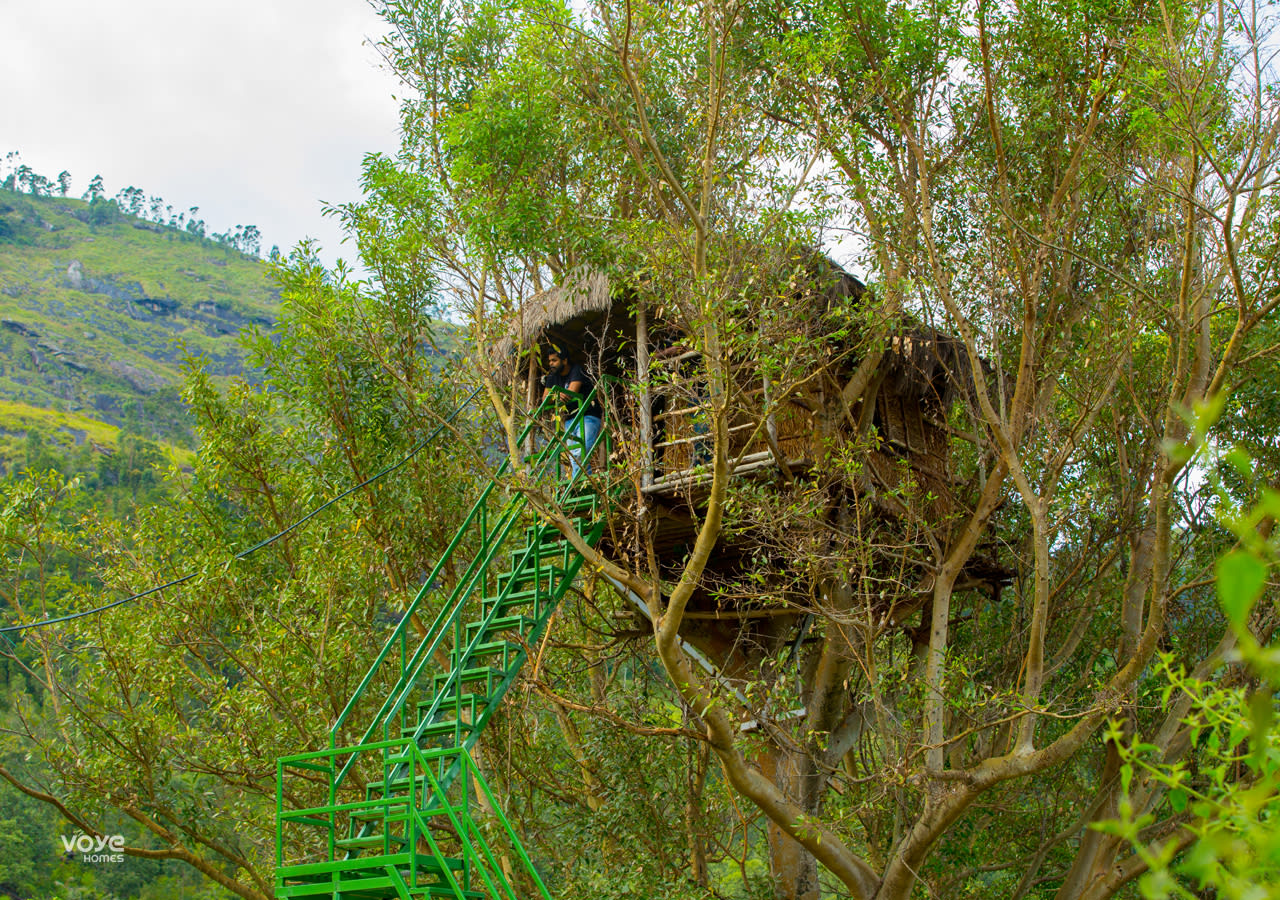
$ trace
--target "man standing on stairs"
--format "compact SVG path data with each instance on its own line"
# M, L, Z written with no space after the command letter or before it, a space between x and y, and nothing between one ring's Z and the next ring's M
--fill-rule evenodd
M566 443L569 447L573 477L577 475L585 457L586 473L590 473L589 457L602 426L602 410L597 398L593 397L587 402L588 396L592 394L594 384L585 373L581 365L572 361L563 348L553 344L548 351L547 360L548 372L543 380L545 397L545 389L558 388L568 392L575 401L566 418ZM575 417L580 407L582 411L581 418L575 424Z

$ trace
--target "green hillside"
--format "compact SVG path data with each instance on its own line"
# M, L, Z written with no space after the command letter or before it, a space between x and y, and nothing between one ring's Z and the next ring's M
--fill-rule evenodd
M236 337L243 328L268 326L279 303L262 262L221 243L123 214L114 203L34 196L0 190L0 402L0 464L6 468L34 424L46 438L71 447L88 441L110 445L122 430L181 447L192 446L189 422L179 395L184 358L203 356L215 374L230 375L243 371L243 351Z

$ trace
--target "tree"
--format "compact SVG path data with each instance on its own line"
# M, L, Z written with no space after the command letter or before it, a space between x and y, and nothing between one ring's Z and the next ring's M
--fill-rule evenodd
M382 5L391 32L382 49L410 90L400 154L366 160L364 202L337 207L373 277L368 288L321 269L305 244L280 271L288 312L280 332L258 344L268 383L221 392L197 373L188 394L202 426L202 455L181 503L149 511L132 529L107 521L76 529L56 514L69 488L53 476L5 484L9 607L19 616L67 610L86 589L65 578L64 558L92 546L103 583L127 592L193 569L199 576L123 612L29 635L14 656L37 689L7 720L59 777L27 788L94 828L122 813L149 836L132 850L185 860L242 897L265 895L271 756L315 745L409 590L451 533L452 514L492 460L460 441L351 508L345 521L320 520L242 561L228 551L284 527L335 487L370 475L434 423L456 381L433 376L427 319L446 292L470 323L476 379L484 382L513 467L502 487L522 492L588 556L588 572L527 677L529 702L509 705L479 748L508 807L569 896L914 896L1111 897L1141 878L1196 878L1195 834L1236 836L1268 768L1240 764L1248 689L1227 662L1237 644L1271 653L1273 511L1234 531L1215 519L1221 497L1253 495L1252 471L1213 470L1195 454L1239 440L1252 450L1262 483L1274 482L1278 122L1258 12L1203 3L861 4L516 4L406 0ZM670 559L650 540L638 462L646 447L621 435L618 461L630 490L614 521L633 541L593 551L522 465L523 390L492 376L525 300L586 264L604 271L685 336L710 444L706 496L692 506L697 538ZM889 351L923 332L958 345L957 403L945 412L951 475L947 515L923 480L866 470L879 368ZM813 466L764 486L730 476L730 429L761 406L743 387L768 380L776 398L808 386L833 399L816 418ZM849 232L873 294L817 317L804 304L812 254L833 226ZM712 648L713 676L691 656L695 596L720 597L743 621L739 639ZM749 550L732 576L711 581L709 562L726 539ZM1265 722L1269 694L1260 680L1246 718ZM801 625L780 635L750 623L775 616ZM636 618L610 585L621 586L648 611ZM985 560L1006 579L964 577Z
M95 200L104 197L105 191L103 179L101 175L95 175L91 180L87 189L81 199L85 200L91 203Z
M194 205L188 211L190 217L186 220L185 231L197 237L204 238L206 231L206 226L204 220L196 217L200 209Z
M427 314L318 267L308 254L297 254L278 269L284 309L272 333L252 338L262 383L218 386L194 359L185 396L196 419L201 446L190 474L173 472L166 487L170 501L137 508L132 516L83 515L78 487L55 473L0 481L1 599L8 622L25 622L72 612L166 584L165 588L103 613L26 631L4 647L16 675L32 687L5 700L0 777L88 834L132 834L126 853L143 859L180 861L237 897L271 897L276 756L323 742L328 726L383 643L385 628L416 590L415 575L430 565L452 533L475 483L460 474L472 445L467 417L456 420L451 438L410 456L410 452L464 396L419 349L433 329ZM101 473L129 485L145 485L154 470L142 468L154 449L144 441L129 440ZM401 460L400 467L296 530L288 527L344 489ZM279 536L250 555L237 554L271 535ZM72 578L74 558L91 577ZM21 766L22 756L34 756L41 766Z
M17 183L16 170L21 164L21 159L20 154L16 151L9 151L5 154L4 163L4 168L7 174L4 179L0 184L5 190L18 191Z
M120 220L122 211L116 200L106 198L103 194L95 194L89 202L88 213L88 223L93 226L114 224Z
M57 181L60 195L66 197L70 189L72 177L68 170L62 170L57 177Z
M1274 355L1275 170L1277 142L1274 82L1262 61L1260 13L1201 4L1037 4L1027 7L820 3L790 8L705 2L678 14L642 3L577 12L553 4L385 3L387 57L418 94L405 104L406 140L399 160L370 159L366 186L416 210L422 264L445 273L473 318L477 343L491 348L526 296L585 261L608 270L655 302L675 306L704 362L713 477L697 540L675 571L582 548L591 565L644 601L653 623L650 650L729 783L765 820L776 897L819 897L825 881L851 897L907 898L922 878L936 894L997 890L1018 896L1112 896L1148 865L1118 838L1085 828L1119 808L1120 736L1163 745L1169 763L1196 754L1175 711L1152 712L1156 650L1169 646L1183 665L1211 673L1231 644L1224 620L1205 599L1213 559L1230 538L1213 524L1188 452L1221 433L1193 429L1193 410L1226 393ZM772 372L783 387L814 373L821 344L796 347L792 367L753 335L781 306L797 245L820 241L819 225L835 220L862 237L877 302L858 319L857 373L831 389L858 404L903 314L962 340L968 392L951 416L958 516L936 520L907 487L895 545L886 553L849 522L871 522L868 495L893 496L894 485L860 482L854 446L829 449L817 467L826 477L780 506L728 478L728 428L741 407L742 372ZM761 658L746 687L795 699L804 713L758 737L743 737L721 683L700 673L679 640L687 606L725 529L750 527L782 557L781 571L805 573L813 621L795 695ZM959 578L982 548L995 548L1014 575L1007 600L978 593ZM1151 786L1152 829L1171 834L1196 815ZM518 470L515 394L489 383ZM574 529L535 488L518 482L571 535ZM366 229L376 242L397 218L388 211ZM567 698L605 716L608 703ZM809 495L840 502L797 504Z
M1129 740L1116 722L1111 735L1120 756L1121 791L1115 820L1096 823L1093 827L1135 848L1126 866L1147 868L1139 886L1144 897L1194 897L1209 891L1220 897L1243 898L1275 891L1280 878L1274 862L1280 838L1275 812L1280 803L1280 773L1273 700L1280 675L1271 643L1276 629L1275 610L1258 607L1280 554L1272 533L1280 508L1280 493L1255 479L1254 459L1240 446L1225 454L1206 446L1199 457L1214 483L1220 522L1233 533L1237 545L1214 562L1217 600L1227 619L1232 653L1216 662L1227 670L1224 677L1205 665L1188 674L1166 653L1160 661L1168 682L1161 696L1161 708L1177 717L1184 730L1179 737L1194 746L1193 754L1170 753L1166 746ZM1149 798L1164 791L1173 810L1190 813L1175 829L1151 829L1156 820ZM1205 411L1200 429L1222 412L1219 405ZM1118 881L1128 873L1119 867L1109 878Z
M146 201L145 193L142 189L132 186L119 190L115 197L115 201L122 211L132 216L139 217L144 213Z
M258 257L261 252L261 231L256 225L241 226L237 225L237 249L250 256Z
M253 225L236 225L234 230L223 233L215 233L211 239L216 242L226 245L247 255L259 256L261 247L261 237L259 229Z
M19 189L32 194L36 194L36 189L38 174L30 167L24 164L18 167L14 172L16 183Z

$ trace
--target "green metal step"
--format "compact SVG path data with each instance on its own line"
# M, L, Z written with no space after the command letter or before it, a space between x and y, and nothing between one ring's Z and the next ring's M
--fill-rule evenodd
M337 860L315 863L307 863L283 866L277 869L277 880L301 883L331 882L337 877L365 877L373 871L384 870L388 867L404 869L409 866L412 856L407 850L388 856Z
M403 776L386 782L380 781L367 785L366 792L380 793L384 790L390 792L388 796L378 798L390 803L407 801L411 778ZM448 801L442 802L437 798L433 798L430 805L418 808L416 813L425 821L440 816L454 816L462 819L466 814L466 805ZM432 796L432 788L429 781L420 774L413 778L415 802L422 803L423 796Z
M506 600L500 601L489 597L484 601L483 612L484 617L488 617L490 613L496 611L496 616L501 617L514 614L525 614L532 617L535 610L539 613L544 612L548 599L548 595L544 593L538 596L513 595Z
M553 575L558 579L562 578L566 570L564 566L550 554L536 559L531 555L525 565L513 564L496 576L496 584L499 591L506 586L509 581L515 580L516 585L531 585L537 577L542 582L546 582Z
M481 614L486 617L493 607L497 606L503 612L511 609L525 607L537 603L540 607L550 600L556 592L556 588L563 582L563 573L559 573L557 578L546 583L522 585L502 596L500 592L496 595L483 598L481 604Z
M313 897L340 897L344 900L384 900L399 897L397 880L389 875L374 875L363 877L345 877L338 880L328 880L317 882L304 882L276 888L276 898ZM401 878L398 884L403 884L405 879Z
M589 512L594 520L598 507L599 495L593 492L580 494L560 500L559 507L566 512Z
M526 627L531 629L535 624L537 620L521 614L504 615L468 624L465 631L467 646L471 644L477 635L489 636L514 630L525 634Z
M435 706L436 714L448 713L456 717L456 712L459 708L464 713L470 713L474 715L478 708L482 706L488 694L464 693L459 694L451 692L439 698L439 704ZM420 722L422 716L431 710L436 701L435 695L415 703L413 711L407 717Z
M566 538L554 525L547 523L529 526L524 531L524 539L526 544L532 543L539 540L548 541L546 540L562 541ZM573 515L569 520L570 525L580 533L584 533L592 523L591 519Z
M386 856L371 856L299 867L285 867L279 871L276 897L340 897L344 900L394 898L399 896L396 885L404 886L412 897L457 897L455 891L444 879L445 867L454 875L456 881L466 868L464 860L452 857L439 858L425 854L415 854L419 876L436 877L431 883L412 885L408 852L401 852ZM462 896L468 900L488 900L487 892L473 889L462 889ZM304 871L319 868L326 871Z
M335 840L335 845L343 849L368 849L383 846L383 835L375 836L343 839ZM431 855L417 854L419 872L425 874L442 874L441 858ZM450 870L459 871L465 868L465 862L462 858L444 857L444 861ZM394 846L402 846L406 843L403 838L392 836L389 842ZM376 865L377 856L366 856L370 868ZM394 854L399 855L408 851L398 850Z
M440 693L451 680L456 684L473 684L479 682L492 682L495 676L504 674L490 666L476 666L458 671L436 674L432 679L433 693Z
M372 835L336 839L335 845L344 850L358 850L382 847L388 843L394 847L403 846L406 842L404 838L382 832Z
M561 542L543 545L534 545L511 552L509 556L510 562L507 571L519 571L523 570L532 572L539 562L559 558L563 560L566 555L572 549L566 544Z
M473 726L469 723L456 720L445 720L431 723L426 725L406 726L402 728L402 737L409 737L417 736L422 739L447 735L461 734L465 735L469 734Z
M407 775L396 778L371 782L366 785L366 795L368 799L383 799L387 802L398 800L408 800L406 792L411 781ZM421 775L417 775L412 779L418 789L429 786L429 782ZM384 794L383 791L390 791L389 795Z
M491 656L503 656L503 669L507 669L507 660L521 649L519 644L504 640L497 640L476 645L470 649L469 658L473 660L480 659Z
M527 586L520 585L519 589L510 591L503 597L500 588L497 594L482 598L482 608L485 614L492 605L501 603L509 606L529 603L540 597L544 597L551 592L553 583L535 585L531 584Z
M407 808L408 796L393 796L385 798L388 807L397 807L401 810L395 815L388 815L387 810L381 809L359 810L352 811L351 816L352 820L373 822L380 821L404 821L408 819L408 813ZM371 784L366 786L366 800L374 799L369 793L376 786ZM383 783L377 782L376 787L380 789Z

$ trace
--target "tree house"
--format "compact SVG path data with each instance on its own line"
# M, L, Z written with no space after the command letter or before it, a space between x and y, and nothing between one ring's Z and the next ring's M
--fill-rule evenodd
M952 429L948 422L953 405L968 392L970 367L961 341L900 315L886 324L889 335L870 365L854 328L874 319L866 286L823 256L813 253L782 303L771 329L784 340L800 335L789 372L756 364L747 352L734 362L726 414L731 472L760 488L784 491L799 484L824 487L832 501L831 518L841 516L840 506L859 504L876 518L882 531L945 528L957 511L951 455ZM578 272L526 302L511 335L497 345L496 359L509 382L524 383L530 409L541 399L541 366L547 346L565 347L603 387L616 448L611 472L625 471L632 482L613 512L603 540L604 552L639 563L652 552L664 576L678 571L696 531L710 483L710 396L700 351L669 303L611 282L599 272ZM733 583L761 561L761 544L747 528L736 528L719 542L702 591L689 608L681 634L725 672L748 671L781 640L793 640L803 625L806 603L788 604L786 578L781 579L775 604L734 598ZM968 583L996 586L1008 577L996 564L978 561L965 576ZM777 566L786 566L785 554L775 554Z

